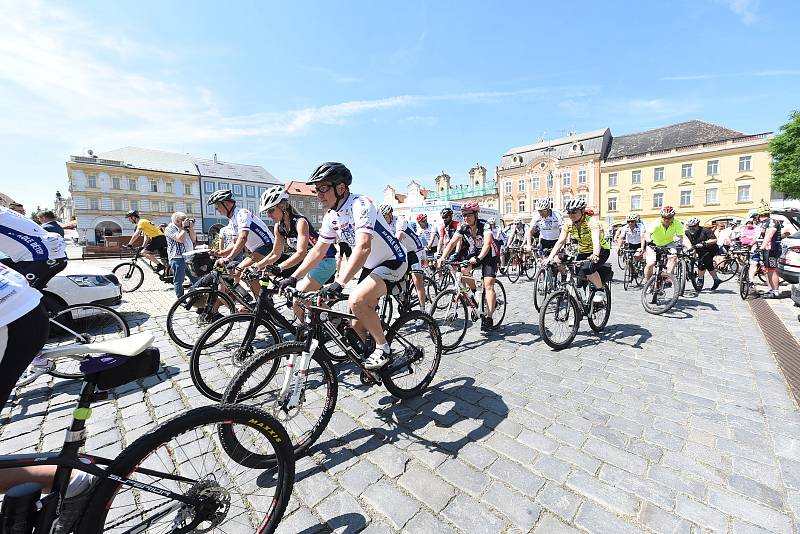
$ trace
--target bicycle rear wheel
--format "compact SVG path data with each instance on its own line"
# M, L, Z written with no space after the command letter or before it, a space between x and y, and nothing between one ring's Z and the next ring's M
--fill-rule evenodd
M169 336L175 343L184 348L191 349L207 327L215 321L225 316L235 313L235 306L231 297L213 288L201 288L187 293L173 304L167 315L166 325ZM228 333L219 332L222 337L215 339L209 339L209 343L216 343ZM217 303L217 310L213 308Z
M419 396L430 384L438 369L442 352L442 339L436 322L429 314L414 310L397 319L386 332L386 339L392 348L392 359L381 372L385 387L394 396L403 399Z
M717 264L717 269L718 277L724 282L725 282L733 278L738 272L739 265L737 261L733 258L729 258L724 259L718 266Z
M469 321L469 312L466 303L460 294L456 289L448 289L439 293L433 302L430 309L431 315L438 325L442 342L442 347L444 351L452 350L464 339Z
M506 275L511 283L515 283L520 277L521 271L520 259L519 255L515 254L511 256L509 264L506 273Z
M554 284L552 271L550 266L543 266L538 272L534 281L533 297L534 307L539 312L546 297L552 290Z
M49 337L44 349L49 349L75 343L86 344L128 337L131 331L125 319L119 313L112 309L101 305L86 305L80 304L68 306L62 309L51 318ZM80 364L89 357L89 353L65 358L57 358L53 360L55 368L49 373L59 378L76 379L85 376L80 370Z
M634 266L631 259L629 257L625 264L622 268L624 269L623 274L623 287L626 292L630 286L633 286L633 281L634 271L633 273Z
M528 255L526 258L526 275L529 281L533 281L537 275L538 271L538 265L536 260L533 255Z
M493 316L493 328L499 327L502 323L506 314L507 304L507 299L505 290L500 280L495 279L494 287L495 289L496 304ZM484 316L487 315L486 299L485 288L484 288L481 295L481 312Z
M283 425L290 438L296 457L303 456L319 437L329 422L336 405L338 386L336 373L330 361L318 352L312 356L301 395L301 405L292 409L286 408L287 399L279 397L285 375L287 358L291 361L304 350L304 342L285 342L259 353L249 360L230 381L224 393L224 403L240 403L245 401L268 412ZM226 448L238 447L251 448L246 443L242 443L235 434L223 428L218 435ZM252 451L257 461L270 462L272 456L261 454L257 451Z
M674 275L667 273L653 275L645 284L641 293L641 301L644 308L648 313L655 314L661 314L669 310L677 301L680 295L680 292Z
M581 316L578 303L568 291L562 289L551 293L545 299L539 314L539 327L541 336L548 346L556 350L561 350L569 346L576 336Z
M97 533L145 532L274 532L286 509L292 490L295 467L289 436L277 421L263 410L243 405L218 405L197 408L172 419L140 437L124 450L108 468L107 474L130 481L135 487L107 478L100 480L89 502L77 532ZM249 446L245 448L221 444L217 439L218 429L226 429ZM253 450L271 458L270 462L254 462ZM184 503L171 498L168 491L196 502Z
M740 296L742 300L746 300L748 298L752 285L749 278L749 265L745 264L742 268L740 273L739 280L739 290Z
M131 262L126 262L117 265L112 269L112 273L116 276L121 285L123 292L132 292L140 288L144 280L144 273L141 267L135 263Z
M602 331L607 324L610 316L611 306L611 289L608 283L604 283L603 288L605 292L605 300L602 304L593 302L593 298L596 292L596 288L592 288L589 295L589 311L587 315L587 319L590 327L593 331L598 332Z

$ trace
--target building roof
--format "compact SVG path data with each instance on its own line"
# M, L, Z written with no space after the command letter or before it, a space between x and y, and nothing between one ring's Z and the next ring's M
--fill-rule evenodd
M606 149L605 145L610 137L610 130L605 128L569 135L564 137L509 149L503 156L501 160L501 167L510 167L528 164L538 157L543 156L553 157L559 159L565 159L595 154L601 157ZM573 150L574 146L578 150Z
M134 147L125 147L105 152L97 155L99 159L122 161L128 167L140 169L198 176L198 170L193 159L190 155L153 149Z
M692 120L659 128L612 138L606 159L610 158L635 155L655 151L666 150L741 137L745 135L741 132L703 121L699 120Z
M289 181L285 186L285 190L289 195L310 196L316 196L314 187L303 182L293 181Z
M554 147L558 145L564 145L578 141L582 141L594 138L602 137L608 130L608 128L604 128L575 134L551 140L537 142L537 143L509 149L504 155L505 156L529 152L549 147Z
M221 179L242 180L257 182L265 184L279 184L283 183L261 166L249 165L219 161L215 158L213 159L194 159L201 176L205 177Z

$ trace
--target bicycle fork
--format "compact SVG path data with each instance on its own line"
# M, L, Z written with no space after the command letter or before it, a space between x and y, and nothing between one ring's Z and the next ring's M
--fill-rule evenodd
M302 401L302 395L307 377L307 371L310 365L311 357L317 350L319 343L317 339L311 338L308 349L303 351L299 355L287 356L286 370L283 383L278 397L279 403L283 406L285 411L288 411L298 407Z

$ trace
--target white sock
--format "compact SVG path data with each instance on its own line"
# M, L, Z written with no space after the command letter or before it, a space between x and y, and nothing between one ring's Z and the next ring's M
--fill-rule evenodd
M79 471L69 483L66 493L65 498L70 498L79 495L88 489L91 485L95 478L94 475L85 472Z

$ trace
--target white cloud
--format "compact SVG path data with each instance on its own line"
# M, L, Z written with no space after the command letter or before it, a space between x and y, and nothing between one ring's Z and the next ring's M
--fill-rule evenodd
M738 16L743 24L750 25L757 21L756 11L759 4L759 0L718 0L729 8L732 12Z
M681 75L661 77L660 81L681 81L704 80L731 78L760 77L769 77L792 76L800 75L800 69L774 69L772 70L766 70L750 72L728 73L707 74L687 75Z

